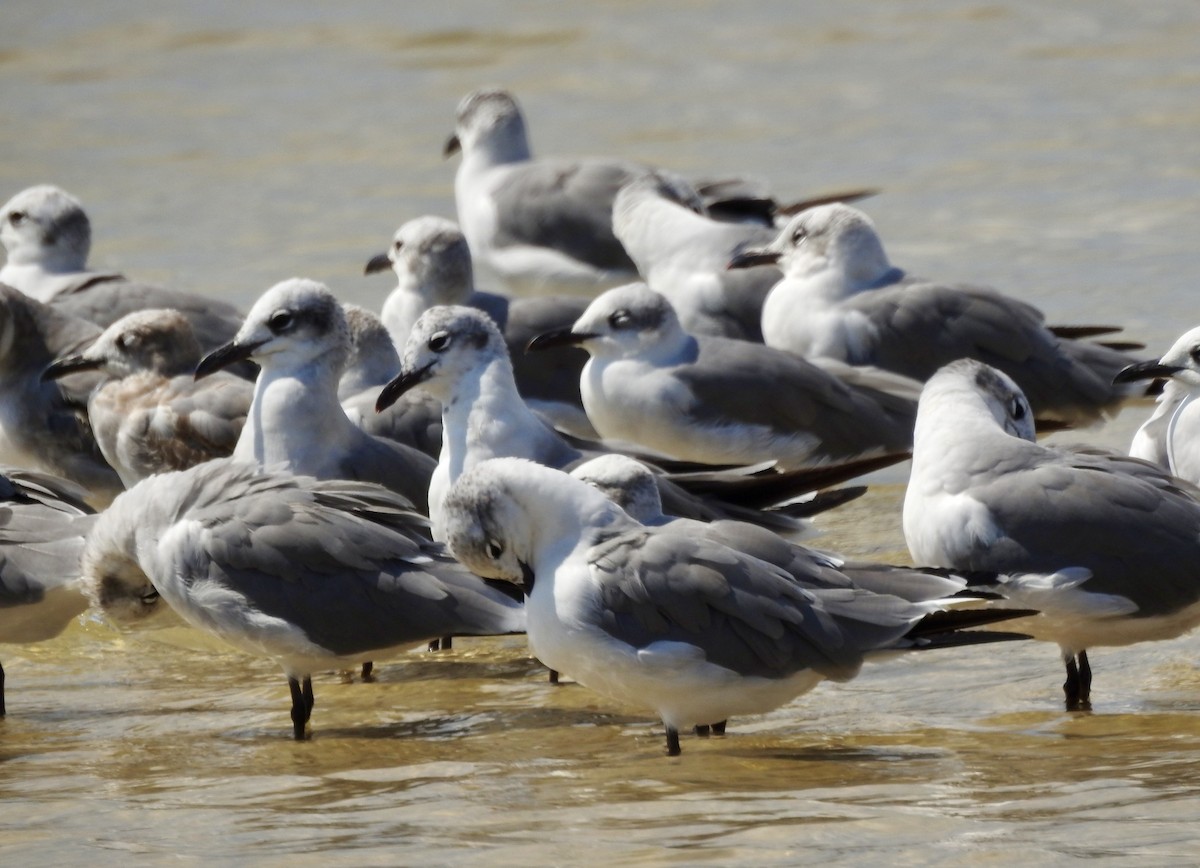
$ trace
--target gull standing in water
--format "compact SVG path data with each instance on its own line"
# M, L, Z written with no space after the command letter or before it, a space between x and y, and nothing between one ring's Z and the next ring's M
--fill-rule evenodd
M1117 382L1130 382L1154 378L1167 378L1167 383L1150 418L1140 427L1131 444L1130 454L1153 462L1169 469L1171 473L1200 486L1200 405L1193 400L1200 394L1200 328L1194 328L1182 335L1161 359L1131 365L1116 375Z
M285 670L291 691L294 738L304 740L313 704L311 673L395 654L441 635L499 635L524 631L524 615L521 603L466 571L424 533L425 522L402 497L377 485L341 480L319 481L236 461L218 460L183 471L152 476L117 498L95 524L83 555L83 578L91 599L117 625L141 622L165 602L187 622L251 654L270 657Z
M1094 421L1134 393L1128 386L1114 386L1112 380L1132 359L1114 347L1073 338L1117 330L1109 327L1048 328L1041 312L1031 305L982 286L937 283L912 277L890 263L873 223L863 212L843 204L830 204L797 214L768 246L743 250L729 262L732 268L778 262L785 276L769 293L762 310L762 330L766 344L811 358L826 357L857 365L874 365L924 382L941 366L960 358L976 358L1005 372L1023 388L1038 416L1073 423Z
M1200 623L1200 580L1195 565L1200 556L1200 490L1147 462L1100 450L1049 447L1033 442L1029 430L1032 411L1023 393L1008 376L976 360L961 360L946 366L927 382L920 400L911 473L903 513L905 539L915 562L953 568L1023 575L993 588L1014 603L1042 611L1016 628L1060 646L1068 675L1064 688L1068 708L1089 707L1091 674L1087 651L1095 647L1124 645L1179 636Z
M293 472L325 479L367 480L380 483L408 497L420 510L425 511L434 460L418 450L366 433L352 423L338 400L337 387L350 354L350 334L343 308L326 286L310 280L294 278L269 288L252 308L234 340L209 354L197 365L195 377L205 377L237 361L252 360L261 367L247 420L234 451L234 457L264 467L284 466Z
M203 349L210 349L228 340L236 332L242 318L236 308L218 299L132 282L116 272L96 272L86 266L91 244L91 224L79 200L53 185L37 185L17 194L0 209L0 240L7 252L7 260L0 272L0 279L34 298L105 327L132 311L148 308L176 308L187 316Z
M529 344L530 351L563 344L582 345L591 355L581 377L581 395L590 420L605 440L634 444L671 458L710 464L754 464L773 460L784 470L890 452L901 452L909 448L919 384L895 375L836 364L818 367L793 354L748 342L686 333L667 298L638 283L610 290L594 300L570 329L542 335Z
M521 584L526 593L528 642L539 659L602 694L655 710L666 726L668 755L679 754L679 729L772 710L825 680L850 680L870 653L991 641L1002 637L980 632L956 633L955 628L1008 617L996 612L942 612L943 601L912 602L858 588L848 581L836 588L802 581L776 566L698 532L696 528L644 527L594 487L564 474L520 459L496 459L482 463L460 477L446 502L449 547L462 563L481 575Z
M103 456L116 471L127 489L150 474L185 468L232 453L252 402L253 386L243 378L222 372L197 383L192 375L202 353L186 317L180 311L151 309L128 314L110 326L85 350L60 357L45 369L43 379L58 379L78 371L99 370L107 376L88 396L88 418Z
M80 582L80 558L86 536L96 516L84 500L86 492L69 481L37 472L0 467L0 576L0 643L28 643L48 640L60 634L72 620L87 609L88 601ZM5 716L5 673L0 665L0 717Z

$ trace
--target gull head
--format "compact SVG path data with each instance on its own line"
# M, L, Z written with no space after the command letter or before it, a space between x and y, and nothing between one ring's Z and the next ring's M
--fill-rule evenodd
M533 351L567 345L581 346L596 358L640 358L652 363L673 361L693 349L694 341L684 330L673 307L664 296L652 290L644 283L633 283L608 290L596 298L570 328L540 335L532 340L527 349Z
M502 335L490 317L475 308L456 306L435 306L423 313L414 324L404 348L400 372L382 391L377 406L381 409L386 408L406 392L419 385L444 404L451 404L461 381L499 358L508 363L508 351Z
M1032 442L1036 440L1034 417L1028 401L1021 389L1008 375L982 362L972 359L961 359L940 368L926 383L919 399L917 425L921 427L922 417L949 414L945 424L953 424L954 420L987 419L1011 436Z
M761 248L748 248L739 252L730 262L731 268L774 263L790 278L804 278L828 272L838 274L851 289L865 288L876 284L893 270L873 223L865 213L842 203L833 203L805 210L791 218L772 242Z
M663 507L656 477L648 467L635 459L621 454L613 453L596 457L580 464L570 471L570 475L595 487L632 517L643 523L649 524L663 518Z
M84 270L90 249L91 237L90 222L79 200L54 185L37 185L19 192L6 203L0 216L0 240L7 252L8 262L15 265L36 265L48 271L63 273Z
M71 373L84 370L100 370L118 379L144 372L170 377L190 373L200 359L201 351L189 320L179 311L172 309L148 309L130 313L113 323L83 352L58 358L46 369L42 379L57 379Z
M118 497L110 507L101 514L88 536L81 560L81 585L91 604L114 626L134 626L163 612L167 607L139 561L139 533L148 529L156 512L126 509L139 497L126 492ZM157 516L165 513L159 509ZM139 491L137 485L131 491Z
M391 268L398 278L398 289L417 293L429 304L460 304L466 302L473 290L473 277L470 251L465 237L455 221L435 216L422 216L406 222L396 231L389 251L377 255L368 262L365 271L369 274Z
M294 278L277 284L266 291L253 306L234 339L206 356L196 368L196 377L200 378L242 360L251 359L267 370L290 372L313 366L321 366L340 376L348 361L351 341L350 331L342 305L325 285L308 279Z
M529 154L524 118L516 101L510 93L503 89L490 87L475 91L465 96L457 106L455 131L445 144L444 155L449 156L460 151L467 154L482 150L500 161L528 160Z
M1118 383L1157 378L1168 378L1178 382L1191 391L1200 391L1200 326L1183 334L1159 360L1132 364L1124 369L1114 378L1114 382Z
M350 348L348 360L339 384L339 394L345 397L385 383L396 374L400 366L399 356L390 334L379 317L374 312L357 305L347 303L342 305L350 336Z
M527 594L532 588L534 576L531 566L535 553L534 518L526 507L522 493L514 483L524 474L534 475L547 469L523 459L505 458L484 461L459 477L444 501L443 512L447 547L464 566L482 577L508 581L523 587Z

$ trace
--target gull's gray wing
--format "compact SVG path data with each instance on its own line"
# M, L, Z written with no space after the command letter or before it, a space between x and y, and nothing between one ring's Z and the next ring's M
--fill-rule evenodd
M362 433L355 446L344 455L339 463L336 478L375 482L403 495L422 513L428 513L428 494L430 480L437 463L435 459L418 450L394 441Z
M897 642L923 612L899 598L846 588L806 586L776 566L699 536L692 530L675 530L668 525L625 533L593 546L588 555L588 563L601 594L600 626L611 635L640 649L657 642L683 642L700 648L708 661L744 675L781 678L809 667L831 678L849 678L857 671L865 652Z
M866 316L870 324L862 354L852 359L853 363L875 365L924 381L944 365L959 358L972 357L1008 373L1024 391L1035 411L1071 410L1094 416L1099 408L1121 399L1123 388L1113 385L1113 377L1133 360L1126 355L1099 344L1056 337L1045 325L1042 313L1034 307L985 287L966 285L943 285L905 277L892 285L852 295L843 304L846 309Z
M569 297L530 297L511 300L508 309L508 321L504 329L505 342L508 348L519 393L528 401L563 403L582 410L580 391L580 376L589 356L585 350L573 346L555 347L533 354L526 353L525 349L533 338L544 333L570 327L588 306L590 299Z
M355 395L341 404L352 422L368 434L394 441L418 450L435 459L439 456L442 443L441 403L422 390L414 390L406 393L381 413L374 409L383 386L376 386Z
M514 167L491 194L496 203L497 223L494 244L498 248L516 245L534 245L558 250L577 260L605 270L624 270L635 276L637 269L612 231L612 207L617 191L632 178L645 173L645 169L630 163L601 160L573 160L537 159Z
M1138 459L1094 449L1048 449L1013 438L1005 452L980 457L980 474L967 494L986 506L1002 535L1000 539L974 543L962 568L1008 572L1052 572L1079 565L1093 572L1084 590L1123 596L1137 604L1139 617L1166 614L1200 600L1200 578L1195 565L1200 553L1200 491L1157 466Z
M872 450L902 451L910 448L917 403L911 398L869 388L853 387L796 355L742 341L709 337L698 338L699 354L695 363L677 365L672 371L688 388L693 400L677 410L699 424L712 425L725 418L767 427L783 435L811 432L823 443L814 455L847 459Z

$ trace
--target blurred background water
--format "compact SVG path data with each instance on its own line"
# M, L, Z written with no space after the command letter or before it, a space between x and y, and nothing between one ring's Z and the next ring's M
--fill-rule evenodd
M1038 304L1054 323L1120 323L1156 355L1199 319L1192 286L1200 272L1200 10L1193 2L1053 4L1029 2L643 2L379 3L7 0L0 8L0 199L36 182L53 182L81 197L93 221L93 266L249 305L268 286L291 275L319 278L347 300L379 308L391 276L362 277L362 266L404 220L427 212L453 217L453 165L440 157L458 99L481 84L508 86L523 104L537 153L624 156L701 176L758 175L784 199L860 185L883 191L865 203L897 264L921 275L989 284ZM518 642L474 642L444 656L415 654L383 667L378 685L344 685L319 677L312 743L290 742L283 679L271 666L213 647L193 634L125 638L90 622L45 645L4 648L10 715L0 726L0 862L7 864L252 862L256 864L555 863L1045 863L1100 857L1115 865L1194 861L1200 772L1200 685L1195 638L1097 654L1096 712L1061 712L1057 652L1045 644L981 649L880 663L850 685L831 685L765 718L735 722L729 738L686 742L681 760L664 760L659 731L638 709L620 709L573 686L551 691ZM879 557L906 558L899 526L902 474L828 520L822 545ZM1076 436L1121 449L1148 410L1134 407L1111 424Z

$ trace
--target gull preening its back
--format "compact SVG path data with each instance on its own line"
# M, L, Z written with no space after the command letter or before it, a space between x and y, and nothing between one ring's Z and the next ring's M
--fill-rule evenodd
M1069 708L1085 707L1089 701L1091 673L1087 649L1176 637L1200 624L1200 579L1194 566L1200 554L1200 490L1147 462L1097 449L1048 447L1032 441L1030 403L1009 376L976 360L962 360L946 366L927 382L919 404L911 475L905 498L903 517L905 538L915 562L964 570L982 570L1013 575L993 589L1015 602L1043 612L1017 628L1060 646L1069 676L1064 687Z
M873 222L858 209L839 203L814 208L796 215L769 245L744 250L729 263L733 267L777 262L785 276L770 292L762 308L762 331L766 344L811 358L826 357L853 364L878 366L924 382L941 366L960 358L976 358L1007 373L1022 387L1039 417L1058 419L1069 423L1094 421L1103 413L1111 412L1134 391L1129 386L1114 386L1111 379L1132 360L1127 354L1103 344L1069 337L1116 330L1102 327L1054 328L1046 326L1042 313L1030 304L981 286L939 283L912 277L890 263Z

